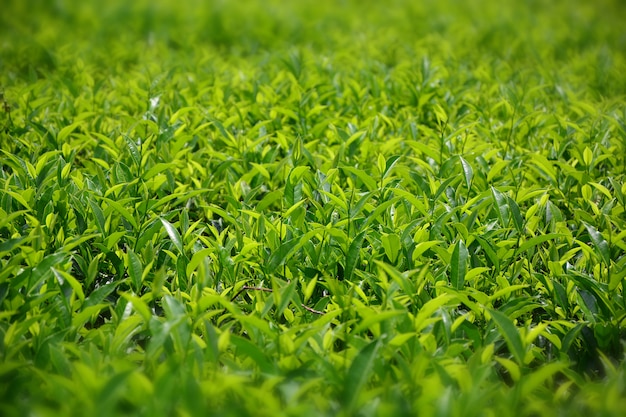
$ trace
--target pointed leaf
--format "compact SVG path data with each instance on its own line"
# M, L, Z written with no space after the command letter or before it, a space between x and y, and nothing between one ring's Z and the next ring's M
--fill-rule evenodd
M181 236L177 229L169 222L163 218L160 218L161 222L166 230L167 233L172 241L172 242L177 249L180 255L184 253L184 248Z
M400 157L399 155L394 155L396 156L392 156L386 160L386 165L384 173L383 178L386 178L389 174L398 161L399 161Z
M511 198L507 197L508 206L510 210L511 216L513 220L514 225L516 229L519 233L522 233L524 224L518 204Z
M380 341L377 340L370 343L363 348L361 350L354 359L347 373L345 383L344 400L349 410L353 410L359 395L359 394L367 382L372 372L377 351L380 345Z
M585 226L595 247L596 251L604 261L606 265L610 265L610 253L609 246L607 242L602 235L594 226L584 223Z
M501 333L508 347L510 352L516 360L518 364L523 365L525 355L525 351L519 331L511 319L504 314L496 310L491 310L490 308L489 312L491 316Z
M472 183L473 175L473 170L471 166L463 157L459 156L459 161L460 161L464 176L467 188L470 189Z
M368 174L362 170L349 166L342 166L341 169L343 171L356 176L366 187L370 191L376 190L377 186L376 181Z
M519 248L519 252L524 252L529 249L549 240L553 240L565 236L564 234L558 233L550 233L542 235L536 236L524 242Z
M142 263L137 254L131 249L129 249L127 255L127 260L128 266L127 268L128 274L134 287L135 291L139 292L142 282L143 268Z
M82 121L78 121L62 128L59 132L57 136L57 142L60 144L65 141L65 140L78 126L82 124Z
M349 281L353 274L360 257L360 250L364 240L366 234L366 230L362 230L353 240L350 245L346 258L346 266L344 271L344 275L345 279Z
M507 203L506 197L500 192L493 187L491 187L493 199L497 210L498 218L500 219L502 227L507 227L509 222L509 207Z
M120 292L120 296L121 296L125 299L132 304L133 308L140 314L145 321L145 323L149 323L152 314L150 309L144 300L132 294L124 292Z
M267 356L259 347L247 340L237 335L230 335L230 343L236 348L235 356L243 355L251 359L255 362L261 372L267 374L271 374L275 373L275 368L270 361Z
M413 251L412 256L413 261L415 261L425 252L431 248L442 242L438 240L432 240L430 241L422 242L416 245L416 246Z
M397 259L401 249L401 244L400 237L396 234L383 234L381 238L381 242L385 251L385 253L389 260L393 263L395 263Z
M96 222L96 224L100 232L104 235L105 229L105 223L106 223L104 215L102 210L93 200L89 199L88 202L91 208L95 218Z
M256 212L261 212L278 200L279 200L282 194L279 189L269 193L264 196L259 202L256 207Z
M141 161L141 155L139 150L137 146L133 140L129 137L125 135L124 134L124 138L130 154L133 161L137 167L140 165Z
M452 254L451 261L450 279L452 287L458 290L462 289L464 287L465 277L467 270L468 251L462 239L460 239L455 246Z
M268 270L272 272L276 270L279 266L283 264L287 258L297 247L295 243L295 239L290 239L282 244L278 249L271 254L267 263Z
M295 286L297 282L296 280L292 280L288 285L283 288L277 293L280 297L279 301L280 301L276 308L276 312L278 316L282 315L284 311L292 300L294 292Z
M86 299L84 293L82 286L77 279L67 272L60 270L58 270L53 267L51 269L59 282L63 281L68 283L74 292L82 302Z
M138 229L137 221L135 219L128 210L123 207L119 202L118 202L105 197L101 199L103 199L107 204L121 215L132 225L135 230ZM93 205L92 208L93 210Z
M287 208L291 207L302 199L302 183L299 179L294 185L293 180L290 175L286 182L284 193L284 197Z

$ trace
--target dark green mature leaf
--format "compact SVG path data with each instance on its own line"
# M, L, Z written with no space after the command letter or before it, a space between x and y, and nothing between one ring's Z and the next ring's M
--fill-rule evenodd
M128 273L134 288L136 292L139 292L142 282L143 268L142 263L140 259L136 253L130 248L127 253L128 261Z
M471 187L474 174L473 170L470 164L463 157L459 156L459 161L460 161L465 180L466 185L468 189L468 191Z
M497 212L498 217L501 223L502 227L508 227L510 217L509 213L510 213L509 207L507 203L507 199L505 195L492 186L491 189L492 194L495 206L496 206Z
M276 312L279 316L283 314L284 310L288 307L289 303L292 301L297 281L292 281L286 286L280 290L279 295L279 302L276 307Z
M1 243L0 244L0 254L3 252L9 252L22 243L26 243L28 240L32 240L32 238L28 238L26 241L27 237L20 237L18 238L9 239Z
M64 263L68 257L68 253L59 252L47 256L35 267L31 270L28 286L28 290L31 291L34 289L38 289L40 284L52 273L52 268L59 265Z
M132 159L136 166L139 167L141 163L141 154L135 142L129 137L125 135L124 134L124 138L128 149Z
M349 247L346 257L346 264L344 272L344 278L349 281L351 280L352 276L360 258L360 251L366 235L368 230L363 230L353 239Z
M554 280L552 283L554 287L556 298L558 304L565 312L569 312L569 302L566 290L560 282Z
M610 265L611 256L610 253L609 246L607 242L599 231L593 226L587 223L583 223L588 232L593 243L596 251L600 258L604 261L606 265Z
M295 238L287 241L280 245L280 247L270 255L267 265L268 271L275 271L278 267L284 263L287 258L293 251L297 249L297 244L295 243L301 239Z
M511 353L519 365L524 365L525 349L519 331L511 319L504 314L496 310L489 309L489 313L502 335Z
M384 171L383 178L386 178L390 173L393 168L398 162L400 160L401 156L397 155L395 155L388 158L385 163L385 167Z
M518 204L511 198L507 196L507 204L510 210L512 220L515 227L519 234L523 233L524 223Z
M98 228L98 229L104 236L105 230L105 219L104 214L101 208L91 199L88 200L88 201L93 213L96 220L96 224Z
M481 247L484 251L487 259L492 262L496 270L496 273L499 273L500 269L500 259L489 241L484 238L480 236L475 236L476 241L479 243Z
M462 289L464 287L465 277L467 270L468 251L463 240L459 239L455 245L451 258L450 265L450 279L452 287L458 290Z
M237 349L236 354L239 355L243 355L253 360L261 372L271 375L275 373L276 371L275 367L260 347L241 337L233 335L230 338L232 345Z
M376 340L366 345L357 355L353 360L348 370L344 384L344 395L343 399L349 410L354 410L361 392L370 378L374 365L376 354L380 346L380 341Z
M84 304L83 309L100 304L106 298L111 294L120 283L119 281L112 281L114 282L109 282L99 287L92 291L86 299Z

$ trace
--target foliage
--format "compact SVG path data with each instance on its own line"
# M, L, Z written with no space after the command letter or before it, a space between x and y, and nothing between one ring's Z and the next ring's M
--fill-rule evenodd
M495 416L618 415L626 404L626 366L624 362L626 247L626 105L624 14L619 1L583 2L378 2L180 1L9 1L0 19L1 74L0 157L0 415L359 415Z

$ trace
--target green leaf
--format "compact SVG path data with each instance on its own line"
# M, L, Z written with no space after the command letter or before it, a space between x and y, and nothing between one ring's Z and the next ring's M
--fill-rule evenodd
M59 283L66 282L68 283L74 292L82 302L85 300L85 297L82 285L78 281L78 280L68 273L64 271L55 269L54 267L51 268Z
M344 395L343 399L349 410L354 410L360 393L368 381L372 372L377 352L380 346L380 341L376 340L364 346L353 360L347 373L344 385Z
M507 203L507 198L500 192L492 186L491 189L494 202L497 209L497 214L502 226L503 227L507 227L509 222L510 215L509 214L509 207Z
M513 221L515 227L519 234L523 233L524 223L518 204L511 198L507 196L507 201Z
M56 266L64 263L68 257L68 254L60 252L46 256L36 267L32 269L30 276L30 280L28 286L30 292L34 289L38 289L39 285L47 278L52 271L52 268Z
M300 239L295 238L289 240L285 242L275 251L270 255L267 265L268 271L275 271L279 266L283 264L289 255L299 247L295 243Z
M560 233L549 233L542 235L536 236L524 242L519 248L519 252L524 252L544 242L555 239L565 237L565 235Z
M271 375L275 373L276 371L274 366L264 352L259 347L247 340L236 335L231 335L230 340L232 344L236 349L235 354L236 356L243 355L253 360L261 372Z
M552 283L554 287L556 298L558 304L564 311L567 314L569 310L569 301L566 289L564 287L559 281L553 280Z
M353 331L354 334L358 334L363 331L369 329L372 325L388 320L392 318L401 316L406 312L402 310L390 310L381 312L371 311L371 315L364 317L363 321L356 326Z
M141 155L139 150L137 146L133 140L129 137L125 135L123 136L130 154L133 161L137 167L139 167L141 163Z
M168 163L158 163L154 165L148 170L143 173L142 176L144 180L148 180L152 178L163 171L170 170L176 167L176 165L173 161Z
M400 237L396 234L383 234L381 237L381 242L385 251L385 253L389 260L393 263L395 263L401 250L401 244Z
M412 254L412 258L414 262L425 252L435 246L441 243L441 241L437 240L432 240L430 241L422 242L416 245L416 246L413 250Z
M276 303L276 312L278 316L282 315L284 311L292 300L297 282L296 280L292 280L288 285L278 291L274 291L275 294L279 295L279 299Z
M256 212L261 212L278 200L279 200L282 195L281 191L279 190L275 190L265 195L259 202L256 207Z
M377 184L375 180L368 174L362 170L349 166L340 167L342 171L346 172L355 176L364 184L369 191L373 191L377 189Z
M125 218L136 231L138 228L137 222L133 215L118 202L105 197L101 199L106 202L108 206L112 208ZM92 208L93 210L93 205Z
M607 242L599 231L593 226L585 222L582 222L587 230L594 245L594 248L606 265L610 265L610 253L609 246Z
M367 230L363 230L353 239L349 247L346 258L346 266L344 272L344 278L349 281L351 280L353 274L357 264L360 258L360 250L366 235Z
M180 255L184 255L184 248L182 239L180 234L176 228L169 222L165 218L160 218L160 220L167 233L175 247L178 251Z
M511 319L504 314L496 310L489 309L488 311L504 338L509 350L519 365L524 365L525 349L519 331Z
M452 287L460 291L464 287L465 277L467 270L468 251L462 239L459 239L453 250L450 266L450 279Z
M59 132L57 136L57 143L62 144L67 138L76 128L82 124L82 121L78 121L71 124L62 128Z
M104 236L105 232L105 226L106 222L103 211L102 210L92 199L89 199L88 202L91 208L95 218L98 229L103 236Z
M463 157L459 156L459 161L460 161L465 180L466 185L469 191L470 188L471 190L471 186L474 174L471 166Z
M497 254L492 245L489 241L484 238L480 236L474 236L476 240L484 251L487 258L491 261L495 268L498 275L500 271L500 259Z
M142 284L143 267L140 259L136 253L132 249L128 249L127 256L128 274L130 278L134 288L136 292L139 292Z
M379 174L382 177L384 175L386 166L386 161L383 154L381 152L379 155L378 153L377 163L377 167Z
M302 199L302 188L303 186L301 180L294 184L292 179L290 175L287 180L285 187L284 193L284 197L286 205L286 209L291 207Z
M546 380L551 379L556 374L568 368L568 364L561 362L557 362L555 363L550 363L543 366L537 370L535 370L520 381L522 386L520 394L522 398L526 398L534 392L540 387L551 384L546 384Z
M9 252L19 245L24 242L25 243L33 239L32 237L27 238L25 237L21 237L17 238L9 239L5 241L0 243L0 254L4 252Z
M10 196L18 202L24 207L28 210L31 211L32 209L29 204L26 200L22 195L22 194L9 190L4 189L6 190L0 190L4 193Z
M119 281L114 281L101 286L96 289L87 297L83 306L83 309L100 304L106 298L111 294L120 283Z
M121 292L119 295L131 303L135 310L141 315L145 322L145 323L149 323L152 316L151 310L150 309L144 300L132 294L124 292Z

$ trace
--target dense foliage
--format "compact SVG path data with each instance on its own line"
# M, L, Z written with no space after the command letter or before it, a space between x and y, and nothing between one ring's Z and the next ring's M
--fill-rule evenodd
M618 415L626 409L626 367L624 363L626 247L626 35L621 1L423 1L136 1L8 0L0 14L0 414L4 416L235 415L342 416L413 415L466 416Z

